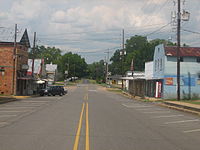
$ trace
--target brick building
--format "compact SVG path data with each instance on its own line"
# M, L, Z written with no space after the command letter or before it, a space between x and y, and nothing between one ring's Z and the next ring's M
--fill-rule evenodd
M14 50L14 40L13 36L7 35L5 35L11 38L3 39L0 35L0 94L5 95L27 95L28 93L28 89L29 83L32 79L25 74L27 74L28 64L28 48L30 48L29 38L28 37L27 30L25 30L22 34L18 33L17 36L16 46L16 50Z

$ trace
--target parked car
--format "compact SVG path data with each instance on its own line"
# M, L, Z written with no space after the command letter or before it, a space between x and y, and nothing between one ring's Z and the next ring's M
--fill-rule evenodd
M40 96L42 96L46 95L50 96L49 89L50 91L50 87L46 87L48 88L42 89L39 91Z
M50 86L45 89L42 89L40 92L41 97L42 96L46 95L50 96L53 95L51 96L60 95L61 96L67 94L67 90L65 90L63 86Z

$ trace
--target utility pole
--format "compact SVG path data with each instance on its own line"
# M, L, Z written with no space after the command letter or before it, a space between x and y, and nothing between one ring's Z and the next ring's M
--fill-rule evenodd
M123 65L125 52L124 50L124 46L125 48L124 43L124 28L122 31L122 51L121 56L122 54L122 60L121 58L122 62L122 76L123 78L123 74L124 66L123 68L124 63ZM124 85L123 80L122 78L122 91L124 89Z
M75 71L76 65L74 63L74 82L75 80Z
M34 36L33 47L32 52L33 56L32 61L32 78L34 75L34 60L35 62L34 58L35 60L34 56L35 52L36 38L36 32L34 32Z
M107 62L106 55L104 60L105 72L104 76L105 74L105 83L107 83Z
M178 7L177 22L177 100L180 100L180 36L181 20L181 6L180 2L181 4L180 0L178 0Z
M17 68L16 66L17 62L16 63L17 59L16 51L17 47L17 24L15 24L15 28L14 41L13 57L13 77L12 81L13 79L12 85L13 83L12 87L12 91L13 95L16 95L16 85L15 83L16 79L15 81Z
M107 52L104 53L107 53L107 60L105 57L106 66L106 70L105 68L106 72L106 78L105 82L107 83L108 76L109 66L108 67L109 63L109 52L110 54L109 50L109 48Z

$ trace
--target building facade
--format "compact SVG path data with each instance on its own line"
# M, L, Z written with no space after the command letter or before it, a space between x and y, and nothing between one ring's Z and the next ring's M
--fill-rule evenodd
M0 40L0 94L5 95L27 95L28 93L28 83L31 78L27 77L28 61L28 49L30 46L27 30L25 30L25 31L22 35L18 37L16 43L16 47L14 43L15 42L10 42L13 40Z
M53 63L49 64L46 64L46 74L48 82L49 86L50 85L57 81L57 64L51 64Z
M151 80L150 80L153 85L151 86L155 88L154 96L156 96L156 91L157 93L158 98L159 96L165 99L172 99L176 98L177 94L177 57L176 53L177 47L167 47L162 44L155 47L154 57L153 62L152 69L153 67L153 76ZM180 91L181 97L182 99L199 98L200 96L200 48L196 47L181 47L180 50ZM155 81L154 84L152 81Z

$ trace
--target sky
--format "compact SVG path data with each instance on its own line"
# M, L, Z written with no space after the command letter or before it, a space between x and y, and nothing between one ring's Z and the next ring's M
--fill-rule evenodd
M159 38L176 42L176 23L172 21L172 14L176 14L177 4L177 0L55 0L0 0L0 33L10 32L14 30L14 25L18 23L18 32L23 32L27 27L31 45L33 40L33 33L37 32L37 45L54 46L61 49L63 54L69 52L77 53L83 57L84 57L87 63L92 63L104 59L107 55L108 50L111 57L116 49L121 49L122 45L122 28L125 32L125 40L135 35L147 36L148 40ZM200 0L181 0L181 8L190 13L190 17L189 21L182 21L181 26L181 43L185 43L188 45L197 47L200 46L200 8L199 10Z

